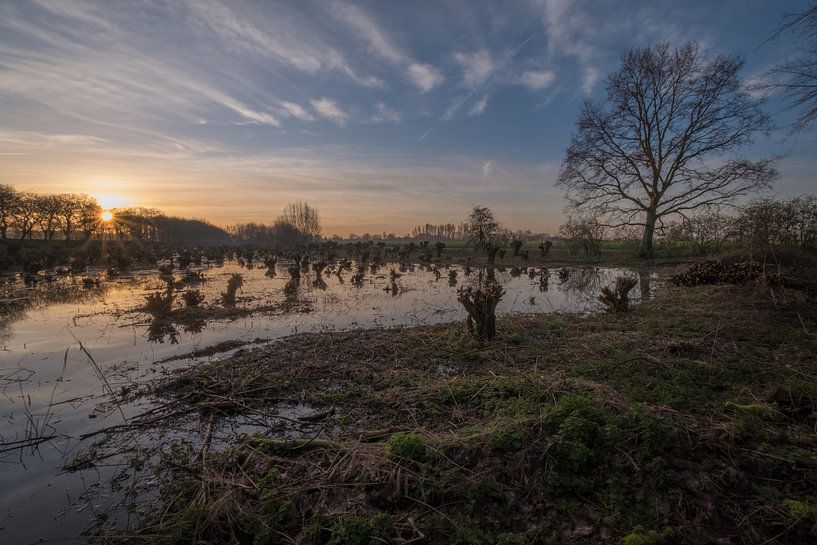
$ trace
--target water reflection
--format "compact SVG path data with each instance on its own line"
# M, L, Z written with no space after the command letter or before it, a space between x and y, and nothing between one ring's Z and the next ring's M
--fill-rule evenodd
M0 443L25 438L27 416L48 415L49 434L60 436L61 443L46 442L1 460L24 461L26 469L12 468L2 475L4 502L15 510L0 513L0 543L8 536L24 536L32 542L43 536L75 535L85 528L93 514L67 508L66 497L81 497L88 483L101 480L96 470L69 474L56 473L78 446L75 437L121 421L117 411L98 411L95 405L104 389L88 358L80 351L74 335L97 361L106 379L116 388L151 379L163 366L188 365L196 361L184 355L198 349L224 344L234 347L304 331L436 323L465 319L466 314L457 299L457 288L493 282L501 284L505 293L497 307L498 315L520 312L596 311L602 307L596 298L601 285L611 285L618 276L637 272L618 269L477 268L472 266L332 261L318 271L301 257L273 261L257 259L195 265L184 271L124 273L107 279L103 270L78 276L61 275L50 282L23 283L20 279L0 285L0 388L6 397L0 396ZM152 316L141 310L149 294L166 292L171 286L176 296L169 316ZM633 298L649 298L656 285L654 273L638 271L640 287ZM240 274L243 281L233 306L225 305L222 296L231 278ZM204 299L192 306L184 295L198 290ZM126 414L141 412L151 407L125 406ZM58 522L42 514L64 512Z

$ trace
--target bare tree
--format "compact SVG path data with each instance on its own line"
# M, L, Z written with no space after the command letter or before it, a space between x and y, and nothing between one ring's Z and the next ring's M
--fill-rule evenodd
M7 233L13 222L14 211L19 197L17 192L12 186L5 184L0 184L0 239L7 240Z
M65 239L70 240L73 233L76 230L79 219L79 215L81 211L83 200L89 198L83 195L71 194L62 194L58 195L59 201L59 213L57 219L57 226L62 232Z
M792 36L803 41L798 55L774 66L769 73L769 82L761 85L768 90L781 90L789 102L791 107L799 112L797 120L793 124L793 132L799 132L813 125L817 117L817 3L802 11L787 14L771 39L775 39L781 36Z
M291 203L286 206L279 220L284 223L291 225L297 230L306 241L310 241L319 237L321 232L321 226L320 217L317 209L305 202L301 202Z
M100 224L100 215L102 210L96 200L90 197L83 195L78 205L77 220L76 224L79 231L83 233L83 237L86 241L90 239L98 228Z
M61 197L52 193L47 195L37 195L37 202L38 208L37 221L38 225L43 235L44 240L52 240L58 228L59 217L62 209Z
M737 56L718 56L711 60L704 59L696 42L673 50L664 42L652 47L632 50L624 55L620 69L608 77L606 101L599 103L585 101L557 183L566 190L571 207L604 218L610 226L638 225L643 227L641 255L652 256L656 223L666 216L681 214L707 204L725 203L771 182L776 175L771 158L754 161L723 157L727 153L752 142L757 132L769 130L770 120L760 109L760 103L745 92L738 75L743 63Z
M13 211L13 217L12 228L17 234L20 240L27 238L31 238L35 227L39 221L41 207L40 198L37 194L29 192L18 193L18 199Z
M605 226L591 218L586 218L578 219L569 217L566 223L560 226L559 230L562 237L566 240L571 253L576 254L582 253L589 256L596 256L601 254L601 244L605 234Z
M492 211L488 206L475 206L466 221L466 231L470 239L474 242L477 249L486 250L490 241L495 238L500 231L501 227L500 223L496 220Z

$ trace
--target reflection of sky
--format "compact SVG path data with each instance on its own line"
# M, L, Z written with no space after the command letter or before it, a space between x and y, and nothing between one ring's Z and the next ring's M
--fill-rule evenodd
M175 214L208 218L222 225L247 220L270 222L287 200L308 199L324 213L327 233L406 231L420 222L458 222L476 202L489 205L514 228L556 231L564 203L553 184L583 98L603 98L604 79L626 49L668 39L673 44L696 39L711 54L738 54L746 56L745 80L756 83L772 65L797 51L787 39L765 43L785 12L806 9L810 0L766 1L762 0L686 1L523 0L498 4L491 0L416 1L404 2L198 0L149 2L6 0L0 3L0 153L4 182L39 191L101 193L106 202L158 207ZM780 192L796 193L812 189L817 140L781 141L792 115L773 94L768 109L781 129L742 154L747 157L782 154Z
M314 273L303 274L298 296L312 307L311 312L257 314L230 321L209 322L198 335L177 328L178 344L148 342L148 316L132 310L144 302L144 296L165 286L156 276L136 274L103 283L101 288L87 289L66 279L32 289L6 290L8 296L28 295L33 301L28 310L3 318L0 366L0 442L21 439L29 422L36 422L42 434L54 433L72 436L122 422L117 410L103 412L96 418L88 418L98 401L106 399L106 392L93 367L72 336L76 336L98 362L113 390L150 377L167 365L186 365L189 360L157 365L160 360L228 340L270 339L297 332L447 322L464 319L465 314L456 300L456 287L449 286L446 268L438 281L432 272L416 268L402 272L396 297L383 289L389 285L389 270L397 264L382 267L374 276L369 270L361 288L351 284L352 271L343 271L344 283L331 273L324 273L326 290L313 288ZM54 471L75 454L78 443L74 438L44 444L38 455L24 455L25 467L12 463L20 454L0 459L0 479L4 484L4 512L0 512L0 542L19 531L32 538L74 535L88 522L87 514L68 510L60 520L43 522L43 504L55 513L64 508L66 495L76 498L84 486L101 479L94 471L55 476ZM601 307L596 298L599 289L627 271L612 269L571 269L567 279L561 280L555 268L549 271L546 291L538 273L534 278L507 269L494 271L506 293L498 308L498 313L525 312L590 311ZM283 286L289 279L285 266L278 265L276 278L268 278L264 268L245 269L230 261L224 266L204 270L208 282L194 286L205 293L205 304L217 304L230 274L240 271L245 281L238 295L238 307L256 307L283 302ZM456 267L459 285L478 282L480 271L475 268L467 276L461 267ZM145 407L125 406L126 415L136 414ZM641 291L634 289L631 296L637 300Z

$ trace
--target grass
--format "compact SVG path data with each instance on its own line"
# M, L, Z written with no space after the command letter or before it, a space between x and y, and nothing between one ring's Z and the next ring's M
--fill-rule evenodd
M238 436L204 456L181 451L157 467L162 486L159 503L139 527L125 535L99 536L100 542L133 543L350 543L515 544L556 543L641 545L726 543L805 544L817 540L817 437L814 430L817 405L817 337L817 305L795 291L772 299L765 287L733 286L666 287L659 296L630 312L579 316L512 316L497 320L497 340L483 345L464 334L463 324L297 335L222 361L200 364L155 381L143 394L158 398L160 410L151 412L151 426L185 426L189 415L228 420L238 414L258 415L285 401L306 403L318 409L307 434L281 437L274 432Z

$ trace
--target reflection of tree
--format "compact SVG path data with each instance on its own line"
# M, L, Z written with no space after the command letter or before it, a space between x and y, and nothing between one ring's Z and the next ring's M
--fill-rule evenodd
M296 276L292 276L282 289L285 297L284 306L284 310L288 311L297 306L299 302L300 275Z
M43 283L30 287L23 288L20 284L6 284L0 288L0 338L3 338L12 324L25 318L28 310L32 308L43 310L53 305L69 303L92 303L99 300L109 290L107 285L91 281L87 286L80 283L64 282Z
M641 295L641 300L645 301L651 298L651 277L649 272L642 269L637 271L638 275L640 291Z
M546 293L549 288L549 275L546 271L542 273L539 278L539 291L542 293Z
M184 331L188 333L197 334L203 330L206 325L206 320L202 319L192 319L181 324Z
M160 343L165 343L165 337L169 337L170 343L173 344L178 344L178 331L170 320L160 317L152 320L149 325L147 331L147 338L149 342Z
M585 294L590 292L595 293L601 288L602 280L599 270L595 268L590 267L588 268L581 268L571 269L569 274L565 275L560 275L560 286L565 293L581 294Z

